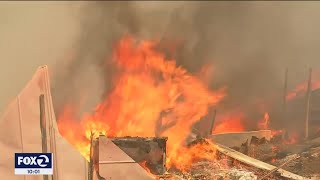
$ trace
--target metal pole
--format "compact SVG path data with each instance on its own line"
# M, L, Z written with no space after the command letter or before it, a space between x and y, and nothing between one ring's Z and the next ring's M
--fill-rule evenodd
M310 109L310 105L312 86L311 88L312 78L312 70L310 67L309 72L309 76L307 89L306 96L306 110L305 114L306 112L305 119L305 139L308 139L309 135L309 123Z

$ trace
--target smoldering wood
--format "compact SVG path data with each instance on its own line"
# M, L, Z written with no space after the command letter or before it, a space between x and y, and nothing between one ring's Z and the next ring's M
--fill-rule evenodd
M298 158L300 158L300 156L298 155L294 157L293 158L288 160L279 166L275 168L261 178L257 180L263 180L274 173L278 171L278 170L282 168L292 161Z
M202 138L210 136L212 133L214 126L216 114L216 109L213 108L215 107L210 107L208 110L208 114L203 117L197 122L193 125L192 129L192 133L198 138Z
M250 165L257 168L266 170L271 171L275 169L277 167L248 156L232 149L217 143L216 145L216 149L221 153L225 154L225 155L243 163ZM282 177L299 180L304 180L308 178L306 178L290 172L280 168L276 170Z

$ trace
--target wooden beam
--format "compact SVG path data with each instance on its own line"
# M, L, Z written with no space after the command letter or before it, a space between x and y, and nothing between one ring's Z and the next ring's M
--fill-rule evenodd
M261 161L248 156L241 153L237 151L227 147L220 144L215 143L216 147L217 150L221 153L226 155L227 156L246 164L261 169L271 171L278 167L276 167L267 163ZM277 172L279 172L281 176L287 178L297 180L308 180L308 178L303 177L299 175L295 174L280 168L281 169L277 169Z

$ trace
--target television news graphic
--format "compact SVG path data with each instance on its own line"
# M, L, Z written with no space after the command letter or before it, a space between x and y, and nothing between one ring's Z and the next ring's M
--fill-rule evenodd
M15 153L15 174L18 175L52 175L53 173L53 154L51 153Z

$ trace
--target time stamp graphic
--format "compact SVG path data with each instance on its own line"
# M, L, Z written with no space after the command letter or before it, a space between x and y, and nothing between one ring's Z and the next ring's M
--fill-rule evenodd
M31 174L40 174L41 170L40 172L40 169L36 169L32 170L34 169L30 169L26 171L28 172L26 173Z
M52 175L53 173L53 157L52 153L15 153L15 174L18 175Z

